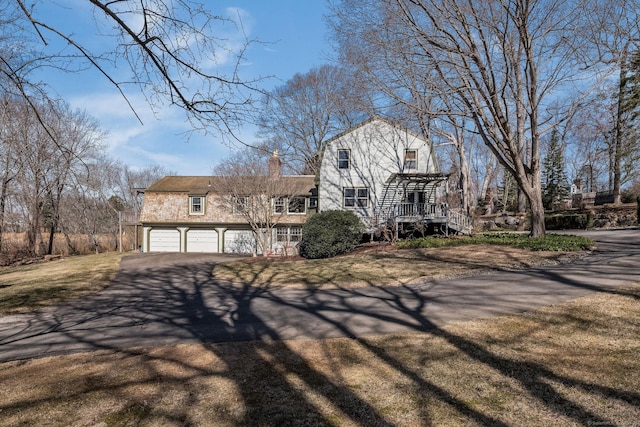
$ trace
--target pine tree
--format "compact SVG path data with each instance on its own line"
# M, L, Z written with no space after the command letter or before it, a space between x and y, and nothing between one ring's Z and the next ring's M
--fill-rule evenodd
M551 135L546 157L543 162L543 174L542 178L543 184L542 195L543 203L546 209L553 209L553 203L569 197L569 189L568 180L564 168L564 151L563 147L560 143L559 138L558 131L554 129Z
M639 133L640 125L640 51L635 51L629 62L626 77L623 82L621 106L622 125L621 134L622 142L621 144L620 179L622 185L638 174L638 162L640 159L640 137Z

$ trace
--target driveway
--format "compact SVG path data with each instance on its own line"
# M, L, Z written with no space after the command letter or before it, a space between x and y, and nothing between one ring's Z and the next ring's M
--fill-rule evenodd
M597 291L614 292L617 287L640 282L640 229L579 232L597 241L598 248L591 255L572 264L510 272L499 272L471 277L428 281L414 286L363 288L348 290L274 290L216 282L209 274L213 265L232 258L222 255L167 254L140 254L123 258L120 272L110 287L95 295L34 313L0 318L0 361L6 361L102 349L118 349L195 342L222 342L273 339L317 339L342 336L359 336L422 331L439 327L450 322L515 313L576 298Z

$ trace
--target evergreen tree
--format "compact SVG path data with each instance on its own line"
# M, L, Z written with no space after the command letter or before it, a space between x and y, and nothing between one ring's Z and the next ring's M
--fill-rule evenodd
M640 137L639 133L640 125L640 51L636 51L632 56L628 65L626 77L623 82L622 98L620 108L620 113L622 121L620 155L620 180L622 186L638 175L638 162L640 159Z
M564 151L563 147L560 143L559 138L558 131L554 129L551 135L546 157L543 162L543 174L542 178L543 184L542 195L543 203L546 209L552 209L554 203L568 197L569 191L568 179L564 170Z

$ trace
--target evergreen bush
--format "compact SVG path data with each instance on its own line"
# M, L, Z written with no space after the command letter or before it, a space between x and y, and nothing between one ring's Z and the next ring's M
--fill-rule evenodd
M331 210L322 212L312 216L304 225L302 231L302 240L300 244L300 255L306 258L314 259L321 258L328 258L353 251L357 245L361 242L364 231L364 227L360 219L353 212L347 211Z

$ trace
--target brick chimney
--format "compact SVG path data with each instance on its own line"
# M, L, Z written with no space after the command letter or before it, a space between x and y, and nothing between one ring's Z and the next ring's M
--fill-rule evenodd
M281 161L278 156L278 151L276 150L275 149L271 158L269 158L268 162L269 176L273 178L279 177L281 174L282 165Z

